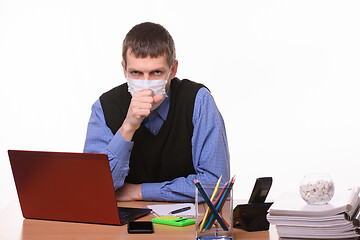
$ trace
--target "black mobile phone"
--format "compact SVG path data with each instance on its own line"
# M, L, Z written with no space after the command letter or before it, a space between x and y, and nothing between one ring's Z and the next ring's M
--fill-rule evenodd
M153 223L150 221L135 221L133 222L129 222L128 225L128 233L152 233L154 232L153 227Z
M251 195L248 203L264 203L267 196L271 187L272 183L272 177L263 177L261 178L257 178Z

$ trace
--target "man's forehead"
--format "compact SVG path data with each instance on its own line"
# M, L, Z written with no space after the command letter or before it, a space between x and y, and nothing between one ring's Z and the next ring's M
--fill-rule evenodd
M128 57L137 58L150 58L154 59L159 58L165 58L166 60L167 56L166 52L165 52L154 57L149 54L148 54L144 57L143 55L139 55L137 56L134 52L132 48L130 48L127 50L127 54L126 55L128 59Z
M142 68L152 69L163 68L169 68L166 57L163 55L156 57L150 57L150 55L145 57L136 57L133 53L128 51L127 56L126 63L127 61L127 68L135 68L133 69Z

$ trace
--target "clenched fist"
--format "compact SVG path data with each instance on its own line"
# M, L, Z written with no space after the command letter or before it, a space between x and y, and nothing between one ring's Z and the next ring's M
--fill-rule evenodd
M119 130L123 138L127 141L131 141L132 137L136 130L140 127L141 121L149 115L151 110L153 106L163 100L163 95L159 94L152 96L152 90L144 90L142 91L134 92L131 100L127 115L122 125Z

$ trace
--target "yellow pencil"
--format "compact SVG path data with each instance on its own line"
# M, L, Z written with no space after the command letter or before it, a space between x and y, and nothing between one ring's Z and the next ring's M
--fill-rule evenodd
M210 199L211 201L212 203L218 191L219 187L222 177L222 175L221 175L217 182L217 183ZM203 219L202 223L201 223L199 232L202 232L203 229L206 221L208 217L210 210L209 212L209 208L207 208L206 212Z

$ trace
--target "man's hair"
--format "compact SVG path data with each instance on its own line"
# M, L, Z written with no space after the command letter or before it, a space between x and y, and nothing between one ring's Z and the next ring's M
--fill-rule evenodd
M173 64L176 58L176 54L174 41L169 33L164 27L159 24L149 22L145 22L134 26L127 34L123 42L122 55L125 66L126 68L126 55L129 48L131 53L138 57L144 58L150 56L151 58L155 58L164 55L167 57L167 61L170 67Z

